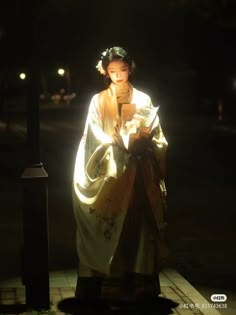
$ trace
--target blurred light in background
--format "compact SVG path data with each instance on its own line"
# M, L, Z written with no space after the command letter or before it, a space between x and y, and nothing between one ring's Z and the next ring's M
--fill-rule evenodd
M19 74L19 78L22 80L25 80L26 78L26 74L23 72Z
M59 68L58 71L57 71L60 76L64 76L65 74L65 70L63 68Z

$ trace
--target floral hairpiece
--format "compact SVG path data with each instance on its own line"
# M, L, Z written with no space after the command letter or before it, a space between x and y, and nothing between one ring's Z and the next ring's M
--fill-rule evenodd
M106 72L102 65L102 60L110 51L110 49L106 49L103 53L102 51L101 58L98 62L96 66L96 68L102 75L106 75Z

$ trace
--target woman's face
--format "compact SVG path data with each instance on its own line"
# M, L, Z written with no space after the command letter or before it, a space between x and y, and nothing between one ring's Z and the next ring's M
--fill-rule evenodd
M121 60L117 60L110 62L107 68L107 71L110 78L113 83L117 85L122 85L128 81L129 76L129 72L130 72L128 64Z

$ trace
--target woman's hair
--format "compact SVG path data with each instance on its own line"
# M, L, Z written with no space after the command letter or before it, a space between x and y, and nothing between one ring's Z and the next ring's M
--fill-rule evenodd
M130 71L132 72L134 67L134 63L125 49L121 47L116 46L109 49L108 49L107 53L103 56L102 61L102 65L103 69L107 72L107 68L110 62L117 60L120 60L128 64Z
M113 48L107 49L101 55L101 59L98 63L97 67L98 71L104 75L105 75L105 82L110 85L111 80L107 74L107 70L109 63L116 60L120 60L128 64L130 73L130 80L132 77L132 75L134 71L135 66L134 62L129 55L127 51L123 48L118 46L114 46Z

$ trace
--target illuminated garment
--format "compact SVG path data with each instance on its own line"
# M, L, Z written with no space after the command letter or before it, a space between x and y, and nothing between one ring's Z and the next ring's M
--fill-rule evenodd
M126 270L142 274L151 275L156 272L158 255L160 256L160 242L166 226L163 207L165 196L164 171L165 157L167 142L162 132L158 116L156 120L156 131L152 139L151 144L141 155L137 156L126 151L113 144L112 136L114 132L114 128L117 123L118 112L116 92L113 83L109 88L93 96L90 105L83 135L78 149L74 171L73 188L73 197L74 209L77 226L77 251L81 265L86 266L90 269L109 276L114 272L122 272ZM152 106L150 97L129 85L130 102L138 108L145 106ZM123 252L118 255L119 250Z

